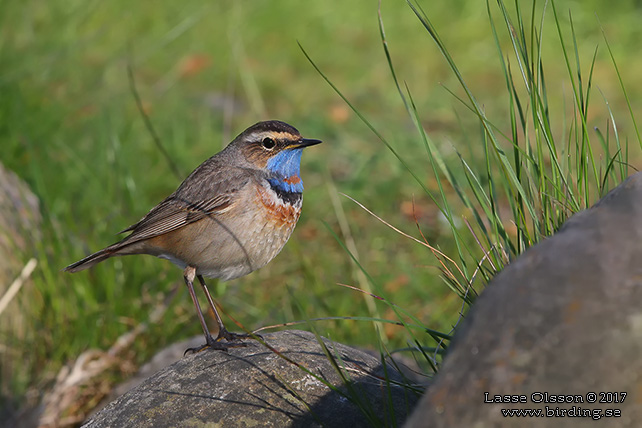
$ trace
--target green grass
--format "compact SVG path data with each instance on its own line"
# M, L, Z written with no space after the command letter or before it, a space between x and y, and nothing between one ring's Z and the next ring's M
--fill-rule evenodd
M152 8L129 2L6 2L0 10L0 143L3 164L26 181L42 201L43 237L23 259L36 255L39 268L12 304L22 315L22 328L9 330L0 313L2 395L20 399L27 390L47 385L61 366L88 348L108 349L119 336L148 319L153 310L171 295L168 312L133 344L137 364L148 359L161 347L200 332L178 268L149 256L109 260L90 271L72 275L59 272L64 266L117 240L114 233L130 225L173 190L184 176L253 122L269 118L280 118L299 128L304 135L326 141L304 155L302 172L306 188L302 219L288 245L274 261L253 275L211 287L226 311L248 328L319 317L370 317L411 323L447 333L456 322L471 278L477 290L512 257L555 230L567 215L589 205L640 164L639 136L634 122L642 89L637 82L640 11L633 2L554 2L541 20L543 1L516 11L512 2L504 13L496 3L468 1L455 8L446 4L383 2L381 13L385 34L385 51L375 2L300 3L284 0L249 4L158 3ZM318 333L348 344L377 347L380 340L391 350L413 344L435 347L427 332L355 319L316 321ZM127 76L130 66L144 107L180 177L156 146L137 109ZM389 223L421 240L414 217L430 245L452 258L454 264L392 230L340 193L347 194ZM359 113L355 115L310 64L296 42ZM337 283L368 289L396 305L382 303Z

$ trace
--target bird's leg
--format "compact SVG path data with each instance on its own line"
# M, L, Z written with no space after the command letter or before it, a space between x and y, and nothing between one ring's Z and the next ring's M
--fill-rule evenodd
M193 282L196 275L196 269L188 265L184 271L184 279L190 295L197 312L201 325L203 329L206 341L206 344L197 348L190 348L185 351L185 355L189 352L195 353L207 348L227 351L230 346L222 343L214 339L210 333L204 317L202 313L201 308L194 291ZM209 296L208 294L208 299L212 299Z
M256 338L249 334L244 334L232 333L228 331L225 327L216 307L215 303L209 292L203 277L202 275L197 275L198 279L203 288L204 292L206 296L210 306L214 312L216 320L219 330L216 340L218 341L222 338L224 338L228 341L233 341L250 338Z
M219 331L217 339L223 337L227 331L219 314L215 304L206 286L204 279L202 275L198 275L198 279L203 289L208 301L210 306L213 310Z

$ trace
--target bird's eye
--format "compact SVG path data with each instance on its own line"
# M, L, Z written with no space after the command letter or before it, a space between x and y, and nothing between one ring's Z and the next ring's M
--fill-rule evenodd
M275 141L271 138L267 137L263 139L262 144L263 148L264 148L268 150L273 150L276 145Z

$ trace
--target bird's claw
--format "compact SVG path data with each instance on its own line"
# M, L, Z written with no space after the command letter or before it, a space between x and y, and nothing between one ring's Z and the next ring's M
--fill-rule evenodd
M261 335L256 334L238 333L233 333L224 328L219 331L219 333L215 339L210 335L206 336L206 343L199 347L189 348L185 351L184 356L190 353L195 354L207 349L214 350L218 350L226 352L231 348L247 347L246 343L240 341L244 339L263 339ZM226 342L222 342L224 338Z
M229 342L233 342L242 340L247 339L263 339L261 335L250 333L251 334L245 333L233 333L222 327L219 331L216 341L221 341L219 340L224 339Z

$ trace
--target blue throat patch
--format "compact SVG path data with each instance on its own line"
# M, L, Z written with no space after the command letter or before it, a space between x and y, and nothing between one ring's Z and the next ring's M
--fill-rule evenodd
M289 149L280 152L268 160L266 167L270 171L271 176L268 180L271 185L276 188L285 192L296 193L302 193L303 189L303 184L300 175L300 164L303 148L297 149Z

